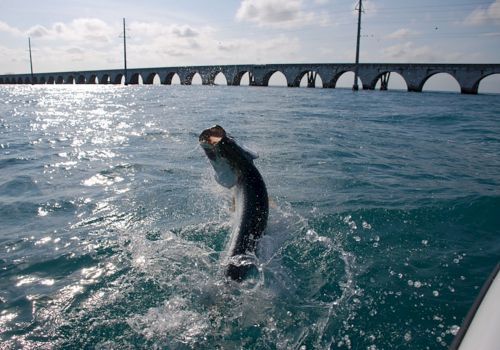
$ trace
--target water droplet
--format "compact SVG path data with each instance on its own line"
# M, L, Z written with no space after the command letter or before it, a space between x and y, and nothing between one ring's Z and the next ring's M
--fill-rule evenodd
M452 325L449 329L450 333L455 336L458 332L460 330L460 326L456 325Z
M411 341L412 338L411 333L409 330L408 332L406 332L404 336L404 340L408 342Z

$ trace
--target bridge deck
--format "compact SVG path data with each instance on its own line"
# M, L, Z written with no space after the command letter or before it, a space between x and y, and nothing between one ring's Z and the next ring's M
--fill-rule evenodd
M142 68L128 69L126 73L123 69L53 72L30 74L12 74L0 75L0 84L139 84L141 80L145 84L152 84L156 76L160 78L161 84L171 84L175 74L179 77L181 84L190 85L195 74L199 74L204 85L214 84L215 78L221 72L226 78L228 85L239 85L244 74L248 72L250 79L250 85L259 86L268 86L270 77L278 70L285 75L288 87L298 87L303 77L307 76L308 86L313 88L319 75L325 88L334 88L340 76L346 72L354 71L355 63L293 63L291 64L230 65L189 66ZM364 89L374 89L380 80L383 88L387 88L388 73L395 72L402 76L407 86L408 91L420 92L426 81L432 76L439 73L447 73L454 77L460 86L462 93L477 94L480 81L491 74L500 74L500 64L454 64L432 63L361 63L359 67L359 77Z

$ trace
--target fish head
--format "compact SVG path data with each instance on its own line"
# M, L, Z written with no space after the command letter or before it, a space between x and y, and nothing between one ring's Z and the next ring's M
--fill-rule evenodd
M212 126L214 127L203 130L199 137L199 141L201 146L215 171L215 178L218 183L224 187L231 188L237 184L238 180L238 170L235 165L235 162L229 157L227 152L224 151L224 146L233 141L227 135L225 130L219 125Z

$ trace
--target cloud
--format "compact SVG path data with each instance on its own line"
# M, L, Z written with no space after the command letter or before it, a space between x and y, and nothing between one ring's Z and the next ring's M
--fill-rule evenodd
M84 53L84 50L80 49L82 48L75 47L71 47L66 50L66 52L70 54L81 55Z
M301 52L300 40L290 35L268 35L265 39L246 36L227 38L227 32L220 32L209 26L196 26L184 24L173 24L167 25L157 22L132 22L128 25L127 38L127 55L129 67L219 64L286 62L295 60ZM36 72L45 72L121 68L123 57L123 41L119 37L122 29L121 22L109 23L98 19L82 18L66 22L59 22L48 25L36 25L25 31L0 22L0 31L13 33L24 36L28 33L32 36L34 68ZM29 66L29 59L24 47L15 50L0 52L0 67L23 74ZM23 58L14 64L10 62L12 57Z
M21 36L25 34L19 29L14 27L13 27L2 21L0 21L0 32L2 32L17 36Z
M500 23L500 0L494 0L496 1L487 7L482 6L477 8L470 13L466 18L464 22L469 25L479 25L488 23L493 22Z
M187 38L191 37L195 37L199 35L199 33L195 30L193 29L189 26L186 25L184 26L174 28L172 32L179 37Z
M55 23L49 28L41 25L37 25L30 28L27 32L29 36L45 40L84 41L91 41L103 43L109 43L116 34L118 30L99 19L93 18L79 18L81 19L76 19L67 24L60 22Z
M231 40L217 43L217 51L214 56L217 62L219 61L227 63L244 63L267 62L280 62L294 60L297 56L300 50L300 43L297 38L293 38L282 35L264 40L260 40L244 38Z
M401 28L385 36L384 39L388 39L395 40L405 39L412 36L418 35L419 33L406 28Z
M244 22L250 22L261 26L284 27L297 27L313 23L317 16L312 12L307 12L303 10L303 0L243 0L238 9L236 15L236 20Z
M188 25L184 25L172 24L167 26L161 23L155 22L132 22L130 26L130 31L132 36L147 37L157 37L161 36L183 38L192 38L199 37L206 33L213 31L211 27L194 28Z
M421 59L432 61L434 61L434 57L433 50L429 46L425 46L417 47L411 42L404 42L406 43L394 45L387 47L382 50L383 55L389 59L393 59L405 61L413 61Z
M452 52L447 51L434 47L428 46L430 45L416 46L413 42L409 41L404 43L390 46L382 49L382 55L385 60L392 61L412 63L419 62L459 62L462 60L466 60L471 58L470 54L466 55L462 53Z

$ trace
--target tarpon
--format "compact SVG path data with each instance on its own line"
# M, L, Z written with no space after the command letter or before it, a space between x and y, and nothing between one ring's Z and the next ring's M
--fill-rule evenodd
M217 125L203 131L199 137L199 141L215 171L215 179L222 186L234 190L235 220L227 250L227 263L226 276L238 281L243 280L252 267L245 257L255 252L258 240L262 236L267 224L268 214L268 197L266 187L262 177L252 161L258 156L238 145L233 138L229 137L221 126Z

